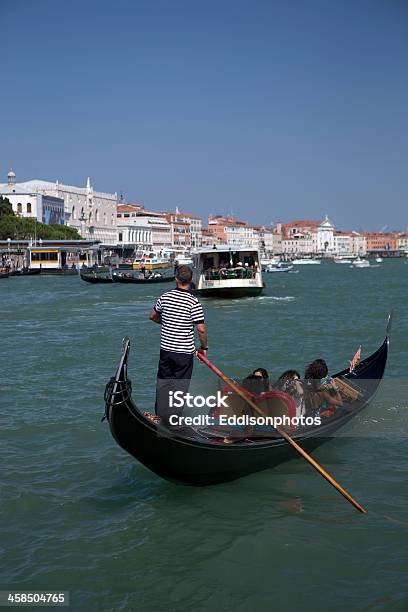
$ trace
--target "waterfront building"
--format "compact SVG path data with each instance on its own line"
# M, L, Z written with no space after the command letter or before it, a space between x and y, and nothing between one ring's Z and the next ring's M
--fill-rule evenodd
M122 204L117 207L117 217L118 245L133 251L150 251L153 247L153 235L152 228L145 216L138 215L139 211L144 210L143 206L130 204Z
M282 254L282 237L281 230L278 223L278 227L265 227L263 226L256 228L258 234L259 244L259 249L263 257L267 257L278 254Z
M207 228L202 228L201 238L202 242L202 246L203 248L221 245L225 243L224 242L221 238L216 236L212 231Z
M396 247L398 251L403 251L408 253L408 235L406 234L400 234L397 239L397 242Z
M310 233L309 235L299 236L283 239L281 241L282 253L286 255L310 255L316 253L316 237Z
M334 232L334 251L337 256L348 256L353 255L353 237L351 233L339 231Z
M253 248L258 248L259 238L255 229L246 222L238 220L232 216L210 215L208 221L208 230L213 233L213 235L220 239L222 243L232 247L242 247L247 246Z
M366 236L362 233L357 232L352 230L351 234L352 238L352 255L362 256L366 255L367 251L367 243Z
M398 237L396 233L367 232L365 233L366 239L368 252L375 251L393 251L397 250L397 243Z
M16 215L23 217L31 218L45 224L64 224L65 220L64 200L62 198L38 193L33 189L28 189L24 184L16 183L16 175L12 169L8 174L8 182L5 184L0 184L0 195L8 198Z
M170 225L171 231L171 244L172 248L183 251L190 249L191 243L191 225L189 221L183 219L176 213L165 213L166 219Z
M281 253L285 255L310 255L316 253L318 249L317 242L317 228L320 222L308 220L296 220L289 223L282 224L280 223L275 226L275 231L281 234Z
M167 220L165 214L146 210L144 206L137 204L120 204L117 208L117 220L118 228L127 228L127 230L119 229L117 243L120 245L126 241L126 246L130 248L133 245L135 249L160 251L161 250L171 248L172 242L171 225Z
M177 248L184 244L192 249L201 247L202 243L202 219L198 216L188 213L180 212L177 207L175 212L166 212L166 218L172 226L172 232L173 246Z
M116 210L117 204L117 194L95 191L88 177L86 187L81 187L66 185L58 181L54 182L36 179L19 183L23 188L33 193L64 199L65 220L68 225L76 228L84 239L97 240L106 245L115 245L117 241Z
M334 226L331 222L326 215L325 219L321 221L317 227L317 249L318 253L330 255L334 255L336 251L335 250L335 245L334 234L335 230Z

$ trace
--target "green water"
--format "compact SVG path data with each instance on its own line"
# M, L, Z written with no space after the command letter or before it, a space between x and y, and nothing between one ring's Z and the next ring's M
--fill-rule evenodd
M0 281L1 333L0 424L1 498L0 589L70 591L71 610L180 611L232 610L250 612L259 610L352 611L408 610L407 416L408 404L406 380L408 318L407 295L408 266L402 261L386 261L378 268L354 270L344 265L299 266L299 273L266 275L267 289L263 297L231 301L203 300L209 331L210 357L230 375L241 376L258 366L266 367L273 376L292 366L301 370L313 358L323 356L334 370L344 367L361 342L366 356L382 342L388 309L395 308L390 357L384 386L371 406L351 423L345 435L324 445L313 455L369 512L361 516L304 462L298 458L277 468L224 485L199 489L177 486L155 476L118 447L100 418L103 413L103 390L118 361L122 336L129 335L132 342L130 370L136 402L142 408L151 408L160 328L147 320L147 313L163 286L89 285L74 277L11 278ZM207 375L202 364L196 364L195 378Z

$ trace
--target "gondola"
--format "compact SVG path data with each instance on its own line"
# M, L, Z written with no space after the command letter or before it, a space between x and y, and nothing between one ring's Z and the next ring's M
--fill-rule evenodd
M0 279L8 278L9 277L9 273L8 272L0 271Z
M175 276L167 276L153 277L139 278L134 276L130 273L118 273L114 272L112 276L114 282L126 283L141 284L147 284L162 283L167 282L174 281ZM129 276L126 275L129 274Z
M11 275L9 276L18 276L16 277L25 276L29 276L38 275L41 273L41 269L19 268L21 269L13 270L13 272L9 274Z
M105 391L105 416L108 421L112 435L118 444L156 474L168 480L189 485L202 486L228 482L255 472L274 467L297 456L291 447L280 437L238 440L231 444L222 444L222 439L207 437L200 431L192 428L186 428L181 432L170 431L146 418L138 410L132 400L132 387L128 375L129 339L124 339L123 352L115 375L108 384ZM320 426L305 430L291 436L309 453L332 437L334 433L367 407L375 394L383 377L387 360L391 317L389 317L386 336L381 346L372 354L360 362L351 373L346 369L334 375L359 390L359 398L340 407L333 416L324 420Z
M103 276L99 273L95 272L81 272L80 275L81 279L89 283L95 284L98 283L111 283L113 282L112 277L111 275L107 276Z

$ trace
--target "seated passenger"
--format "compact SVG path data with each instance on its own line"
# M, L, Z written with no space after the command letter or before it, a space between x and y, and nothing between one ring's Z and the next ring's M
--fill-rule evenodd
M288 370L283 373L273 385L274 388L290 395L295 399L296 405L296 416L300 416L305 413L304 398L304 391L299 372L292 370Z
M306 413L318 413L322 416L326 417L331 416L335 413L336 406L342 405L342 398L333 381L328 375L328 370L326 362L322 359L317 359L307 366L305 373L305 387Z
M269 391L270 387L269 378L268 372L263 368L257 368L248 376L242 381L242 386L253 395L258 395L267 391Z

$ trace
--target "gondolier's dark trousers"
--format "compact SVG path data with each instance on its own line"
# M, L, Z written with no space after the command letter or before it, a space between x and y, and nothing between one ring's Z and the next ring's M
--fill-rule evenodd
M160 357L157 376L156 397L156 414L161 417L164 423L168 424L168 420L171 415L181 415L184 407L170 407L170 392L180 391L184 393L188 392L193 369L194 359L194 354L188 353L180 353L160 350Z

